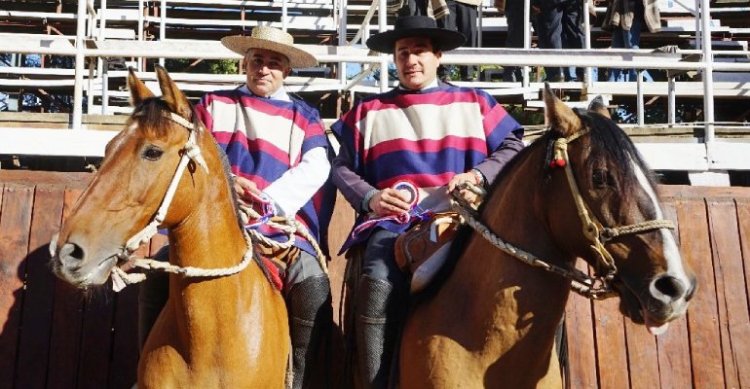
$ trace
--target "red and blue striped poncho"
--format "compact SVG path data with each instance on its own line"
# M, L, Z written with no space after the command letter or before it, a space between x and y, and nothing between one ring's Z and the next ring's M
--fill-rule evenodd
M220 91L206 94L195 109L205 125L213 134L219 145L227 154L232 173L250 179L262 191L286 172L300 163L304 154L318 147L328 150L328 143L318 111L296 97L285 100L262 98L248 93L246 88ZM297 211L296 217L318 241L323 251L327 253L327 231L332 213L335 189L328 179L312 198ZM259 230L265 235L281 242L286 240L284 234L262 225ZM309 242L297 234L295 246L313 255L315 252ZM294 191L295 187L289 187L289 192Z
M523 129L491 95L479 89L458 87L447 83L419 91L410 91L399 88L361 100L331 127L345 150L341 155L349 154L348 168L375 189L384 189L402 181L409 181L419 188L419 207L423 210L444 211L450 206L445 187L455 174L467 172L486 160L488 156L500 148L506 138L512 133L520 139ZM387 221L375 226L400 233L410 226ZM362 199L361 194L354 194L354 189L338 181L337 185L347 199ZM368 233L350 236L341 251L369 237ZM360 215L354 229L365 220L366 215ZM357 210L360 204L351 203Z

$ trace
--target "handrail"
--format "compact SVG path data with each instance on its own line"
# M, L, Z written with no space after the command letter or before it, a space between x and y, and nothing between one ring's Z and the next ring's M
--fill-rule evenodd
M699 37L696 41L700 47L693 50L679 50L674 53L655 53L650 50L596 50L588 49L576 50L530 49L530 35L528 27L524 33L524 49L492 48L462 48L445 54L441 62L447 64L479 64L527 67L532 66L572 66L588 68L593 64L601 68L663 69L670 71L670 87L668 91L670 110L669 123L674 125L674 72L697 70L703 74L704 109L706 132L705 143L709 156L714 136L713 71L750 71L750 63L714 62L714 56L749 56L747 51L725 51L711 50L711 12L709 0L694 0L699 17L697 21ZM74 102L71 128L81 128L83 82L92 80L92 76L86 78L84 66L87 58L105 59L111 57L159 58L161 62L166 58L186 58L185 50L170 46L171 41L166 39L166 2L177 4L211 4L210 0L160 0L159 31L160 41L144 41L143 30L144 20L154 20L154 17L144 17L144 0L132 0L138 2L138 41L126 41L133 45L118 48L111 46L103 35L108 22L106 0L102 0L100 9L94 9L91 0L82 0L78 3L75 47L50 37L50 43L45 45L12 46L19 41L7 43L0 39L0 52L68 55L76 57L76 67L74 73ZM364 50L358 53L343 52L337 48L328 47L324 50L319 47L307 47L322 62L333 62L342 64L339 74L339 90L349 90L365 77L357 77L353 80L346 80L344 64L348 62L379 65L384 70L393 62L389 55L370 55ZM377 7L379 30L387 29L385 0L373 1L357 34L351 42L358 42L365 30L369 31L372 16ZM335 5L340 11L338 23L340 44L346 44L346 0L336 1ZM217 49L202 51L196 57L208 59L235 59L240 57L226 50L222 51L215 41ZM390 84L387 72L383 70L379 90L386 90ZM641 111L645 85L639 82L638 103ZM528 89L530 83L528 73L524 72L523 88ZM248 2L242 0L234 2L224 0L220 4L240 5ZM528 17L530 0L524 0L524 13ZM589 76L585 85L590 89L594 82ZM282 9L286 12L287 0L281 0ZM587 35L586 47L590 47L590 39ZM586 19L586 31L591 27ZM643 121L642 113L639 113L639 122ZM286 28L286 17L281 21ZM100 29L93 28L98 21ZM725 8L715 12L728 12ZM592 0L583 0L585 5ZM745 9L735 7L739 12ZM91 36L98 30L98 36Z

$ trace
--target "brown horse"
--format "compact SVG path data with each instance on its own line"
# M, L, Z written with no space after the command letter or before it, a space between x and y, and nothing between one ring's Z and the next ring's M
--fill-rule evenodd
M141 234L143 227L160 225L169 230L169 261L174 266L211 269L237 269L239 263L247 263L249 248L238 220L223 155L211 135L198 123L187 99L161 67L156 70L163 96L157 99L132 71L128 78L134 111L123 130L108 145L101 167L61 229L57 242L52 244L54 270L60 278L82 289L104 283L118 264L123 262L145 237ZM260 267L253 263L234 275L192 278L182 274L170 274L169 299L154 326L142 351L138 369L139 388L279 388L284 386L290 345L286 308L281 294L269 283ZM171 204L160 206L173 176L175 184ZM177 166L186 163L184 174Z
M609 284L621 299L621 311L635 322L644 323L653 334L665 330L668 322L683 315L696 287L694 275L684 268L669 222L665 221L649 174L633 145L624 132L600 112L575 113L546 88L545 92L546 114L551 130L519 154L495 182L475 220L487 227L486 238L473 231L464 237L465 246L451 273L434 295L414 307L403 331L400 361L400 385L405 388L503 387L508 388L558 388L562 386L556 354L552 352L555 332L562 317L571 286L571 279L527 265L524 260L541 259L563 274L573 268L577 257L583 258L601 274L599 292L606 294ZM491 240L499 246L510 244L525 251L500 250Z

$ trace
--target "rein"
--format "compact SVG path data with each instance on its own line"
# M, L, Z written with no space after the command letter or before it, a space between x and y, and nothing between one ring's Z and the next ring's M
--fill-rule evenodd
M293 217L285 217L282 223L267 215L262 215L250 206L247 206L240 203L239 207L244 218L262 220L257 224L264 224L270 227L283 232L290 238L285 242L279 242L264 235L254 228L246 226L245 231L254 239L263 243L267 246L276 247L281 249L285 249L294 245L295 241L295 233L298 233L309 242L315 251L318 262L324 272L328 275L328 270L325 255L318 244L316 239L312 236L304 225Z
M568 184L583 226L583 234L591 243L590 247L596 255L597 275L593 277L575 268L571 269L550 263L501 239L488 227L480 221L476 208L461 197L460 189L469 189L481 197L485 196L483 190L468 182L461 185L459 190L451 192L453 208L459 213L466 223L497 248L531 266L538 267L571 280L571 288L577 293L590 299L597 300L614 296L616 293L611 284L618 270L611 254L603 244L619 236L641 233L665 228L674 229L674 223L669 220L660 219L616 227L604 227L593 214L582 197L571 168L567 149L567 145L590 131L585 129L565 138L557 138L554 143L554 157L551 166L564 167ZM600 270L605 271L601 275Z
M181 157L175 172L159 207L151 222L127 241L122 253L118 257L123 260L133 263L133 267L145 270L157 270L175 274L181 274L187 277L217 277L235 274L245 269L252 259L252 238L243 230L243 235L248 246L241 262L231 267L210 269L191 267L182 267L146 258L135 258L131 255L141 246L149 241L158 231L158 227L164 220L175 193L180 180L189 162L193 161L199 165L208 173L208 167L201 153L200 148L196 142L195 127L193 123L173 112L168 112L164 117L187 129L189 133L188 139L181 151ZM113 282L113 291L118 292L129 285L144 281L146 277L146 273L127 273L116 265L112 271L111 275Z

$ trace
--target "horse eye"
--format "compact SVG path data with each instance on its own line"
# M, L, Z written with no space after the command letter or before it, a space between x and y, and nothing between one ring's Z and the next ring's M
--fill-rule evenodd
M608 172L603 169L595 169L592 174L592 181L594 186L598 189L602 189L606 187L608 183Z
M144 158L151 161L155 161L159 159L162 155L163 151L159 148L155 146L151 145L146 147L146 148L143 152L143 158Z

